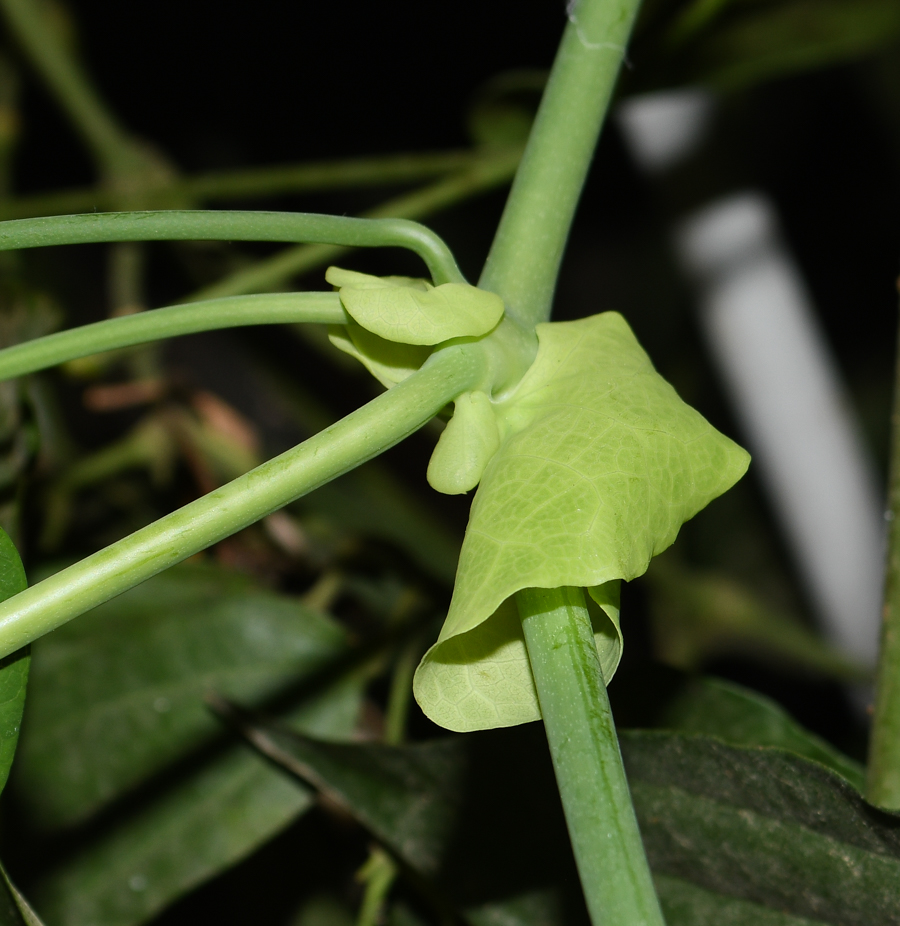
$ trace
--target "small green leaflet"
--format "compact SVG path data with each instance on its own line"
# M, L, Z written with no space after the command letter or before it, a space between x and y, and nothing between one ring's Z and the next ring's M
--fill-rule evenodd
M495 294L464 283L447 283L435 287L427 281L402 277L378 277L330 266L326 274L326 280L340 289L341 302L348 313L361 327L385 340L402 344L431 346L456 337L479 337L488 333L498 324L504 313L503 300Z
M415 695L428 717L448 729L466 731L512 725L540 718L521 628L510 597L524 587L586 586L612 621L612 589L617 579L631 580L645 571L651 558L672 544L681 525L736 482L748 467L749 455L692 410L655 370L622 316L611 312L572 322L537 325L539 350L535 361L512 394L495 404L502 445L489 462L473 503L449 612L438 641L426 654L416 674ZM609 642L618 634L603 633Z

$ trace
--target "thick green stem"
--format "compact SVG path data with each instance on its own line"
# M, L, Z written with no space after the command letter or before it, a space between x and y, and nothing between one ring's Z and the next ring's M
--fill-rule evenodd
M867 772L867 797L873 804L900 811L900 338L898 340L892 420L891 462L889 480L889 508L890 524L880 652L876 683L876 696Z
M522 590L516 596L537 692L573 849L593 926L664 926L631 800L583 591L576 588Z
M383 452L417 430L453 399L482 381L485 375L483 354L463 347L449 347L433 355L420 371L307 441L190 504L69 567L0 604L0 659L75 617L232 534Z
M436 283L461 282L463 278L448 247L433 231L417 223L397 218L367 219L305 213L173 210L106 213L47 217L0 222L0 251L57 245L127 241L224 240L280 242L308 242L357 247L402 247L413 251L423 259Z
M507 171L510 175L522 152L519 148L403 154L374 157L214 172L186 177L172 176L163 192L166 197L196 202L335 190L419 182L450 173L457 174L497 164L513 164ZM8 219L114 209L119 195L113 190L101 186L67 189L8 200L0 204L0 217ZM158 182L134 183L132 191L135 196L152 197L161 193Z
M501 295L519 322L530 327L549 318L554 289L568 235L640 0L570 0L568 25L479 285Z
M249 295L169 307L107 320L35 339L0 351L0 381L27 374L78 358L172 337L209 330L262 324L307 323L344 324L348 320L336 292L301 293Z

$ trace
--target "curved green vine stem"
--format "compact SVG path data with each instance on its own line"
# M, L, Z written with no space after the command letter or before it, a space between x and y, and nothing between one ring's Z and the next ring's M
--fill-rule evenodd
M364 213L365 218L420 219L509 181L515 171L519 153L515 151L482 163L477 167L391 199ZM345 248L326 245L307 244L285 249L279 253L233 273L195 292L184 300L206 299L251 292L258 292L281 287L293 278L330 263L338 262L346 252Z
M306 242L357 247L399 247L411 250L423 259L436 284L465 281L447 245L431 230L417 223L402 219L369 219L302 213L184 210L101 213L0 221L0 250L75 244L127 241L228 240L279 242Z
M422 426L458 395L473 388L486 374L482 353L461 347L449 347L434 354L421 369L401 383L313 437L237 479L3 602L0 606L0 659L92 608L249 525L388 449Z
M478 285L502 295L512 315L529 327L549 319L554 289L568 234L604 119L640 0L570 0L567 7L570 21L563 38L533 128L481 278Z
M533 589L518 591L516 598L564 811L588 909L594 926L665 926L656 895L631 800L583 590L575 588Z
M89 355L197 332L250 325L294 323L346 324L347 318L337 293L310 292L301 293L249 295L169 307L111 319L56 333L0 350L0 382Z
M428 153L408 153L378 157L355 158L331 162L315 162L211 172L187 177L173 176L165 188L165 196L196 202L338 190L417 182L452 173L456 174L496 163L518 162L521 148L497 149L492 148ZM103 211L115 209L118 193L103 186L66 189L11 199L0 203L0 218L9 219L86 212L95 208ZM160 193L159 184L135 182L132 186L133 195L152 197Z

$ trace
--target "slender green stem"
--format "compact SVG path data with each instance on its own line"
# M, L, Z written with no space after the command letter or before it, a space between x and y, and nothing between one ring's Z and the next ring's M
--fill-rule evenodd
M873 804L900 811L900 338L898 340L892 419L891 461L889 479L889 510L890 524L880 652L876 681L876 695L867 772L867 797Z
M521 153L520 148L427 153L408 153L385 156L212 172L191 177L173 176L165 189L165 197L197 202L325 191L417 182L445 174L466 172L483 165L516 163ZM61 190L8 200L0 205L0 217L7 219L108 210L115 208L118 194L105 186ZM160 192L158 184L136 182L131 190L135 195L152 196Z
M127 173L139 157L134 143L126 131L119 126L107 109L78 62L70 43L66 41L61 28L56 28L49 18L46 5L32 0L0 0L7 23L39 72L108 175Z
M0 251L58 245L126 241L231 240L277 242L308 242L360 247L402 247L413 251L423 259L436 283L460 282L463 278L448 247L436 234L426 227L404 219L368 219L304 213L184 210L104 213L0 221Z
M165 308L111 319L60 332L0 350L0 382L85 356L196 332L251 325L309 322L342 325L348 321L337 293L311 292L240 296Z
M569 5L569 21L542 102L479 285L500 294L519 321L530 326L549 318L554 289L568 235L640 0L574 0Z
M367 219L420 219L507 182L514 172L518 157L508 154L505 159L501 158L480 164L478 168L445 178L437 182L394 198L365 213ZM258 292L281 287L297 276L340 259L346 252L346 248L323 245L302 245L288 249L236 272L192 294L188 299L205 299L250 292Z
M419 371L385 393L303 443L190 504L69 567L0 604L0 659L75 617L232 534L377 455L410 435L461 393L474 387L485 375L483 355L469 347L449 347L434 354Z
M365 891L356 922L356 926L376 926L381 921L384 902L397 877L398 867L389 854L383 848L373 848L368 859L356 877L365 882Z
M516 594L529 656L569 832L590 916L594 926L664 926L632 804L583 591L576 588L526 589Z

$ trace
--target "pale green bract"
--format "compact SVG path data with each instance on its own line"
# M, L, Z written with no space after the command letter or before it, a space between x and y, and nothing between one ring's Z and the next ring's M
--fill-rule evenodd
M734 484L746 470L750 457L685 403L656 371L621 315L610 312L577 321L537 325L539 348L536 360L511 395L494 404L502 443L488 464L473 503L449 612L437 643L427 652L415 676L415 694L425 713L438 724L458 732L501 727L539 719L540 712L513 594L524 587L584 586L609 618L594 614L594 628L606 682L612 677L621 647L618 631L617 580L631 580L645 571L651 558L673 543L681 524Z
M378 277L330 266L326 273L326 281L339 288L341 302L347 312L361 327L383 339L401 344L431 346L457 337L479 337L488 333L498 324L504 313L503 301L498 295L464 283L446 283L435 287L427 281L403 277Z
M346 325L332 327L329 332L329 339L334 346L358 360L377 379L388 389L418 370L432 352L430 347L398 343L379 337L353 322Z
M427 472L428 483L436 490L446 494L461 494L471 490L477 485L488 463L500 445L500 437L496 415L492 401L483 390L464 394L454 402L454 414L441 436L430 460Z

